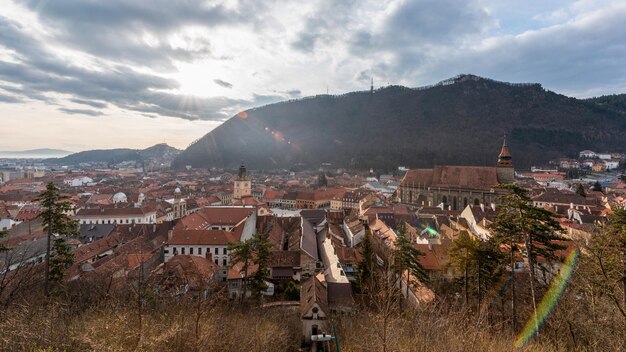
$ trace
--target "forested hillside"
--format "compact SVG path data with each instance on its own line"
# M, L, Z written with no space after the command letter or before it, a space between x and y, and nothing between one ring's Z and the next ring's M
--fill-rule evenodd
M355 92L338 96L322 95L254 108L234 116L193 144L175 159L174 167L234 166L243 160L253 168L288 167L299 162L314 168L327 161L339 167L374 168L388 169L400 165L415 167L428 167L438 164L492 165L496 162L503 135L507 134L516 167L521 168L562 156L574 156L582 149L625 151L626 147L626 119L613 105L601 104L593 100L579 100L545 90L538 84L511 84L469 75L462 75L432 86L416 89L397 86L390 86L370 92Z

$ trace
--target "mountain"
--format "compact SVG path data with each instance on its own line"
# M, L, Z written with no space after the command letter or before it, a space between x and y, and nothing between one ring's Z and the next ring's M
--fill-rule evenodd
M436 164L479 165L494 165L505 134L517 168L523 168L563 156L575 157L579 150L626 151L626 116L612 105L572 98L546 90L539 84L514 84L468 75L461 75L431 86L414 89L400 86L390 86L370 92L354 92L338 96L322 95L263 106L239 113L191 145L174 160L173 167L235 166L243 160L251 168L265 169L290 166L298 162L315 168L326 161L338 167L373 168L390 169L399 165L414 167L430 167Z
M41 148L43 149L36 149L21 151L0 151L0 155L8 157L18 157L16 158L25 157L33 157L42 158L54 156L56 157L65 156L73 153L68 151L55 149Z
M613 95L609 95L587 99L585 100L601 107L609 109L622 114L626 115L626 94L615 94Z
M75 153L62 158L56 158L46 159L45 162L49 164L66 165L74 165L82 163L87 163L100 162L112 164L119 163L125 161L133 161L147 163L156 163L169 165L172 161L181 151L166 144L158 144L143 150L123 148L104 150L92 150Z

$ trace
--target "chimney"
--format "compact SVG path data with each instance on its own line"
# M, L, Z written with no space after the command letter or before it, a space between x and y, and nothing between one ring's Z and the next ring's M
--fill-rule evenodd
M170 229L168 232L168 236L166 237L168 237L168 241L171 241L173 233L173 230Z

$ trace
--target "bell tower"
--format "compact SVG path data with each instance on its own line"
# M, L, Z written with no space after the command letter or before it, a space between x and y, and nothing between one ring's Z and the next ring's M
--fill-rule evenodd
M506 143L506 135L503 140L503 144L500 152L496 166L496 171L499 184L509 184L514 182L514 169L511 155L508 147Z
M234 190L233 199L240 199L244 197L252 195L251 190L251 180L247 173L246 168L242 161L241 167L240 165L238 175L235 179L234 184Z

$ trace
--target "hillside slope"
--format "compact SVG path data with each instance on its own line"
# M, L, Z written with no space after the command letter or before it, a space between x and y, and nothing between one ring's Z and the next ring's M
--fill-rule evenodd
M98 162L113 163L111 164L127 161L134 161L143 162L155 160L163 160L171 162L181 151L166 144L157 144L157 145L141 150L124 148L104 150L92 150L75 153L62 158L56 158L46 159L45 162L49 164L66 165L74 165L82 163Z
M234 166L243 160L252 168L267 169L290 166L298 162L314 168L327 161L339 167L374 168L390 168L400 165L415 167L428 167L439 164L494 165L502 142L502 135L507 134L516 167L525 167L561 156L574 156L581 149L626 151L626 118L620 112L591 101L570 98L544 89L538 84L513 84L495 81L471 75L462 75L429 87L414 89L392 86L369 92L356 92L338 96L323 95L259 107L236 115L191 145L174 160L173 167Z

